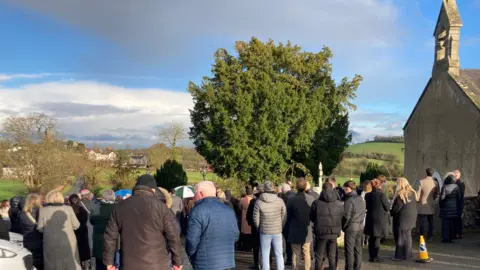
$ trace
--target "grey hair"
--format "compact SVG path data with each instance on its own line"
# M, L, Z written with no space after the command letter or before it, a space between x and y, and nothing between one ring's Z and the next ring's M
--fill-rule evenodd
M284 182L281 186L282 193L288 193L286 192L291 191L291 186L289 184L285 183Z
M113 190L109 189L105 190L104 189L102 196L103 200L108 201L115 201L115 192Z

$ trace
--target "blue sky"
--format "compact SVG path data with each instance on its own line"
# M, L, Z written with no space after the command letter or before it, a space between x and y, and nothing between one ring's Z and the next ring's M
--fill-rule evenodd
M352 113L351 128L360 134L359 140L378 135L398 135L430 76L434 52L433 32L442 0L328 0L306 1L270 0L222 1L218 0L184 1L149 0L135 1L121 0L85 1L36 0L0 0L0 32L3 38L0 44L0 121L9 115L30 112L46 112L59 118L61 131L67 136L92 143L111 144L148 145L155 141L155 131L161 126L173 120L189 124L188 110L192 105L192 99L185 90L189 81L199 82L204 75L209 75L214 51L219 48L232 49L235 40L248 40L253 36L285 42L289 40L309 51L318 51L325 45L334 51L334 75L337 80L345 76L350 77L357 73L365 78L354 102L359 109ZM464 25L461 34L460 60L462 68L480 68L480 35L480 0L457 0Z

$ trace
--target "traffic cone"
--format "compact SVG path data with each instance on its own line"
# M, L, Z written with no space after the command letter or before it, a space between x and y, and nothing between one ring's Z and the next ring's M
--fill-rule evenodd
M430 263L433 259L429 257L425 242L423 235L420 236L419 254L418 258L416 261L419 263Z

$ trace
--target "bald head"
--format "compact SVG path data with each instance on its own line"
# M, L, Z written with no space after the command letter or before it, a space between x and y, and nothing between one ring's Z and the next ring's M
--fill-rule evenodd
M216 197L216 188L212 181L200 181L195 187L195 200L199 200L204 198L207 197Z
M460 179L461 177L461 172L459 170L455 170L454 172L453 170L453 174L455 175L456 180Z

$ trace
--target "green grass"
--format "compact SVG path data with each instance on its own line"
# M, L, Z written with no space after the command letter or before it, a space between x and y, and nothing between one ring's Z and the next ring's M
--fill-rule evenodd
M395 155L403 164L404 160L404 154L402 150L405 147L403 143L388 143L373 142L369 143L366 143L350 145L345 152L349 152L357 154L362 154L375 152L379 153L390 154Z
M28 190L26 186L21 182L12 180L0 180L0 200L9 199L17 195L26 195L28 194Z

